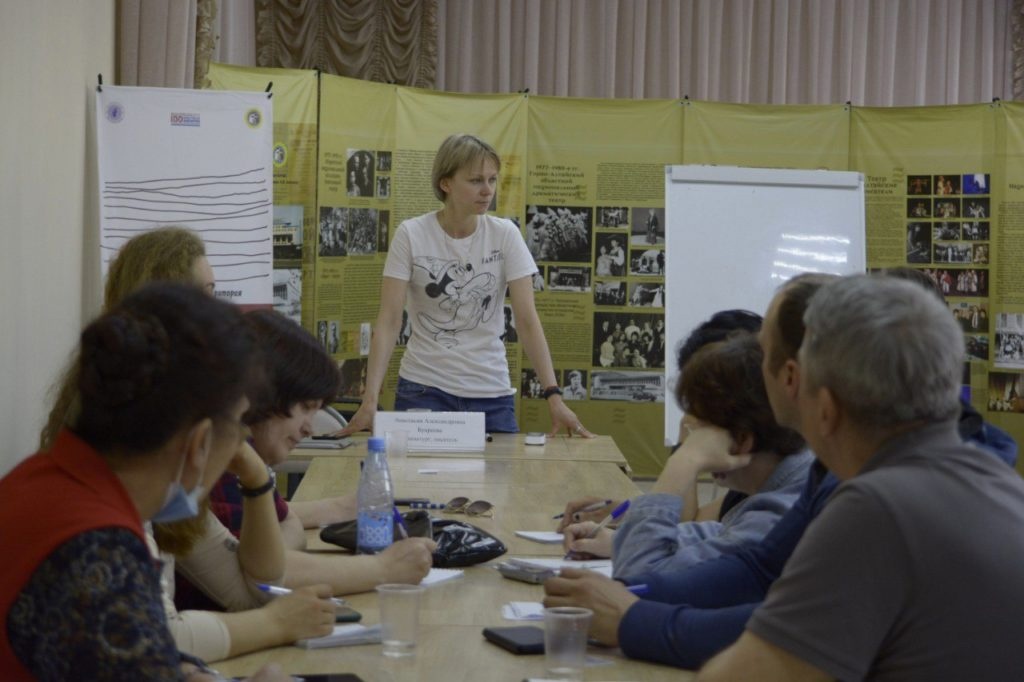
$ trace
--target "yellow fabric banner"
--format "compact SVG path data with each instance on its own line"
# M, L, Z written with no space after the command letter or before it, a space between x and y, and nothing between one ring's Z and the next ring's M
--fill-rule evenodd
M675 100L604 100L533 97L529 98L528 165L525 236L539 268L542 284L537 284L536 300L560 384L571 408L592 431L613 436L637 474L657 475L668 454L663 439L664 401L673 399L666 387L664 367L675 360L665 343L665 277L659 262L664 263L664 200L665 166L679 162L682 138L681 104ZM526 430L547 430L551 423L535 372L527 366L520 377L519 423Z
M316 232L315 216L317 169L317 111L318 81L316 71L248 68L213 63L210 67L209 76L212 89L250 91L263 91L271 81L274 125L273 161L274 193L274 224L273 228L274 252L274 308L312 330L314 263L314 250L304 246L313 242Z
M844 105L815 106L747 105L692 101L685 103L685 132L683 140L683 163L755 167L838 170L850 170L848 157L849 139L849 107Z

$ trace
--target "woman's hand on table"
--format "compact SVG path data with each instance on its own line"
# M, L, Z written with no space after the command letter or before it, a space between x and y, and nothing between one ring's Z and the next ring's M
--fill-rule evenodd
M560 395L552 395L547 400L552 424L552 428L548 435L552 437L558 435L561 430L565 429L570 437L574 435L585 438L593 438L594 434L585 428L577 416L565 403Z
M358 409L348 422L347 426L331 434L333 436L340 437L367 430L372 430L374 418L377 410L377 405L364 400Z
M262 609L268 619L268 624L278 636L279 644L291 643L301 639L324 636L333 632L336 611L334 602L329 599L332 595L330 585L313 585L293 590L289 595L276 597L266 604Z
M620 504L622 500L608 500L596 497L585 497L573 500L567 503L559 524L556 530L563 533L570 524L588 521L598 523ZM587 510L599 504L603 505L592 511Z
M381 583L394 583L417 584L426 576L432 565L432 553L436 548L436 544L432 539L421 537L414 537L398 540L376 557L380 562Z
M595 537L590 537L597 527L596 523L588 521L567 526L564 530L563 547L567 552L576 555L604 558L610 558L612 554L614 531L608 528L602 528Z

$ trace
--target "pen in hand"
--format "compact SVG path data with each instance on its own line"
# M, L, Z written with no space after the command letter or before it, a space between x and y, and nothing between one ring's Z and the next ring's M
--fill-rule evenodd
M587 513L598 511L603 508L611 504L614 500L608 499L602 501L596 502L576 510L576 513L582 512ZM564 512L551 517L556 520L564 517Z
M606 517L589 533L582 539L593 539L604 528L611 522L619 519L628 509L631 501L627 499L615 508L610 515ZM577 554L570 550L566 555L564 559L570 559L577 558Z
M291 589L261 583L257 585L260 590L275 596L285 596L292 593ZM348 603L344 599L337 597L331 597L330 600L337 606L348 606Z

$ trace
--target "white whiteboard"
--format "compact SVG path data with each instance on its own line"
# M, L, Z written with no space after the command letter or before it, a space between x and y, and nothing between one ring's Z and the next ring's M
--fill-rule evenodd
M665 191L666 211L666 349L665 444L675 443L682 414L673 397L677 373L675 352L693 328L719 310L741 308L763 315L779 284L802 272L845 274L865 272L865 215L863 175L855 172L790 170L711 166L667 166Z

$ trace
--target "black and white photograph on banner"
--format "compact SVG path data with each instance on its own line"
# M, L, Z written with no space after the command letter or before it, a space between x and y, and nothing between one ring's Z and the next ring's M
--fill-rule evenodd
M933 241L955 241L960 239L960 229L961 223L948 221L934 222L932 230L933 236Z
M935 175L933 181L933 194L938 195L943 195L947 196L960 194L960 175Z
M543 399L542 394L544 387L535 370L531 368L523 368L521 374L521 379L520 390L522 398L527 399ZM560 373L558 369L554 370L556 384L560 384Z
M587 397L587 371L580 369L566 369L562 372L565 379L565 385L562 386L562 394L564 400L585 400Z
M595 370L592 374L590 392L590 398L594 400L607 400L633 402L654 402L663 403L665 399L665 379L663 373L631 371L603 371Z
M962 237L964 240L977 241L988 241L990 238L990 233L989 222L985 221L972 221L962 223Z
M348 209L340 207L322 207L320 210L318 254L322 257L347 256L347 251L345 244L345 234L348 218Z
M518 343L518 335L513 314L512 306L507 303L503 305L504 323L503 333L500 337L501 341L505 343Z
M1024 368L1024 313L998 313L995 318L994 355L993 361L997 367L1006 368Z
M273 273L273 306L274 310L284 315L301 326L301 293L302 289L301 268L274 268Z
M967 355L969 360L973 360L988 361L989 357L989 341L987 336L981 335L965 335L965 344Z
M391 188L390 180L391 180L390 176L378 176L376 179L376 197L379 199L386 199L390 198L390 186Z
M926 197L922 199L907 199L907 218L931 218L931 200Z
M594 317L593 362L595 366L610 367L659 368L664 366L665 350L665 334L663 315L645 313L595 312Z
M987 375L989 379L987 408L992 412L1017 413L1024 413L1024 375L1019 373L991 372Z
M949 307L954 317L960 325L964 332L975 332L988 333L989 329L987 305L982 302L957 302L955 303L949 303Z
M950 243L937 243L933 245L933 260L935 263L958 264L971 264L973 251L972 245L968 244Z
M349 212L345 241L348 255L363 255L374 254L377 250L378 220L377 209L359 208L351 208Z
M633 307L642 307L665 308L665 287L664 283L639 283L635 282L630 284L629 289L629 305Z
M389 234L390 210L378 210L378 226L377 249L378 253L387 253L389 246Z
M597 214L597 228L609 229L624 228L629 227L629 216L630 208L623 206L601 206L596 208Z
M544 266L538 266L538 271L532 275L532 279L533 289L535 293L544 291L546 287L545 282L545 270Z
M973 245L972 259L972 263L978 265L989 265L989 246L986 242L985 244L977 244Z
M590 262L591 255L592 207L575 207L531 205L526 208L526 242L531 253L536 261L577 262Z
M634 245L664 245L665 230L664 209L651 207L649 208L633 208L630 235L630 243Z
M610 281L599 281L594 283L594 304L601 306L624 306L626 302L627 286L625 281L619 280L614 280Z
M339 364L339 372L341 376L341 381L337 398L338 402L356 403L360 402L365 388L367 365L367 357L344 359Z
M316 325L317 329L317 338L322 347L326 350L328 347L328 320L322 319L317 321Z
M964 174L962 185L963 194L968 195L981 195L990 193L990 174L978 173L980 174Z
M346 176L346 185L347 195L351 197L372 197L374 189L375 168L375 161L373 152L365 150L358 150L348 149L347 153Z
M273 223L273 257L275 261L292 260L298 261L302 259L303 224L304 207L300 204L290 204L288 205L275 205Z
M964 217L972 220L986 219L992 217L990 210L990 199L987 197L973 197L964 200Z
M938 285L945 296L981 297L988 297L988 271L984 269L967 269L927 268L923 271L930 276Z
M911 175L907 177L907 194L912 195L931 195L931 175Z
M937 219L957 218L961 217L961 209L960 200L955 198L941 197L934 199L932 214Z
M548 266L548 290L553 291L584 293L591 291L591 268L587 266Z
M664 274L665 255L663 249L649 249L643 250L631 249L629 253L630 263L630 267L629 274L640 276L648 275L653 276L660 276Z
M377 151L377 161L376 170L380 172L388 172L391 170L392 154L390 151Z
M912 222L907 224L906 252L907 263L929 263L931 256L932 237L930 224L919 222Z
M334 355L339 352L339 322L336 320L329 321L329 325L326 348L329 354Z
M623 246L624 238L623 234L596 232L595 237L595 248L594 269L595 277L610 277L621 276L625 274L625 263L626 255Z

